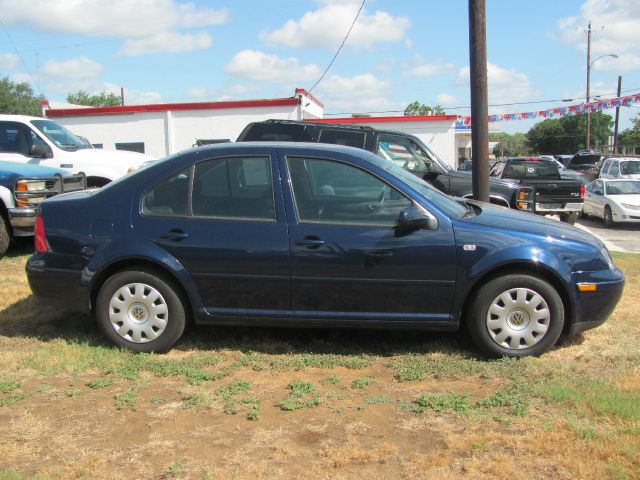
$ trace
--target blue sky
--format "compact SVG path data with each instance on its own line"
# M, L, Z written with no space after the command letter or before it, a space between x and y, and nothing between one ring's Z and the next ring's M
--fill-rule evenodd
M68 92L83 89L93 93L105 90L117 92L124 86L126 103L181 102L292 96L296 87L310 89L329 62L353 20L362 0L259 1L253 0L190 1L176 0L113 0L109 2L94 0L0 0L0 18L6 30L0 31L0 73L18 81L29 81L51 101L64 100ZM585 97L586 34L582 30L592 20L592 60L601 55L618 54L619 58L606 57L595 62L591 78L591 95L614 93L618 75L623 75L623 92L640 93L640 3L636 0L541 0L531 1L487 0L487 38L490 104L517 104L489 107L490 113L524 112L569 105L561 102L529 103L556 99ZM400 111L413 100L444 106L448 113L467 114L469 102L468 67L468 1L368 0L341 54L313 93L325 103L325 114ZM501 122L504 131L527 131L534 121ZM640 108L623 108L622 129L631 125L629 119L640 114Z

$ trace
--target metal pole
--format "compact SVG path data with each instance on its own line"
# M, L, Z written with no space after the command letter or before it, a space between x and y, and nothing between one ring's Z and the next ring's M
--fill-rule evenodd
M618 132L619 118L619 111L620 109L618 105L616 108L615 116L614 131L613 154L617 153ZM618 76L617 98L621 97L622 76Z
M486 15L485 0L469 0L469 34L470 68L471 117L472 131L472 181L473 197L477 200L489 202L488 136L488 105L487 82L486 31Z
M587 36L588 40L587 49L587 74L586 97L586 102L588 106L590 98L590 67L591 69L590 60L591 34L591 21L588 25ZM590 111L587 106L586 131L586 148L590 150L590 136L591 132Z
M121 105L124 106L124 89L125 88L121 87Z

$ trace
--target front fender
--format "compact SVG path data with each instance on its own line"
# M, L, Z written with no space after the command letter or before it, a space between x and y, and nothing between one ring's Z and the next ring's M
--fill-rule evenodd
M0 202L2 202L3 203L5 208L7 209L15 207L15 204L13 194L11 190L6 187L0 185Z

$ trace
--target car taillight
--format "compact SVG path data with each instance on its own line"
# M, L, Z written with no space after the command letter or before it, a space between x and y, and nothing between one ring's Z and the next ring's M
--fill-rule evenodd
M585 193L585 186L582 182L581 184L580 189L580 198L583 199L584 199Z
M34 230L34 243L36 252L45 253L48 251L47 242L46 238L45 233L44 223L42 218L39 214L36 219Z

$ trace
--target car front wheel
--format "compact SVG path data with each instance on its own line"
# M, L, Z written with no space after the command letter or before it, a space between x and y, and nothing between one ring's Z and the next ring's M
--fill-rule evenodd
M113 343L136 352L166 352L181 338L185 328L185 307L172 280L159 273L133 270L119 272L108 278L100 289L96 304L96 316L99 326L103 332Z
M564 307L560 296L554 287L541 278L525 274L510 274L493 279L480 288L469 312L467 325L474 343L486 354L496 357L504 356L519 357L542 354L553 346L561 334L564 322Z
M615 224L612 213L611 207L608 205L606 206L605 206L603 218L605 226L609 227L613 227Z

